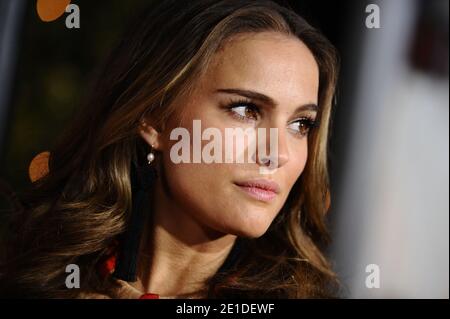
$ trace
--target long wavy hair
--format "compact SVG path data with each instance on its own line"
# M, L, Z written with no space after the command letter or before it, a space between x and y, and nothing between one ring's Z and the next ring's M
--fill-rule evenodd
M9 229L11 233L5 246L8 250L1 266L1 290L3 296L75 298L82 292L103 291L104 282L97 273L96 266L109 252L111 245L118 240L127 228L131 207L130 163L146 156L148 146L137 133L141 119L149 119L159 127L173 114L177 98L192 91L214 56L226 40L239 34L272 31L298 38L307 46L314 56L319 68L319 125L308 134L308 159L304 171L293 187L283 207L265 234L257 239L239 239L240 249L228 257L223 268L206 281L206 295L210 298L299 298L335 296L336 276L322 251L328 240L325 218L329 205L329 182L327 164L327 152L330 120L338 71L338 59L335 49L320 32L291 10L270 1L260 0L192 0L188 5L178 0L160 1L139 17L110 55L89 100L50 153L48 174L31 184L29 190L19 194L20 205L13 212ZM79 265L81 273L81 289L66 289L65 284L65 266L73 263Z

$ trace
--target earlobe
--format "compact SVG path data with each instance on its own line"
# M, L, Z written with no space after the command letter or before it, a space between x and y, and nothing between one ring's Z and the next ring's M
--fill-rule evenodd
M142 121L139 128L139 134L148 144L153 146L153 149L160 150L162 147L161 135L155 128L150 125L149 125L144 121Z

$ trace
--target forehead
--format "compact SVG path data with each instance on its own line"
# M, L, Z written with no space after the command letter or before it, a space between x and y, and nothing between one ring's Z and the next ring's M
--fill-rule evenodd
M258 91L279 100L295 99L299 102L316 102L317 98L319 82L319 70L314 57L311 52L303 42L297 38L273 32L241 34L226 41L220 50L215 55L210 66L205 74L205 85L212 88L238 88Z

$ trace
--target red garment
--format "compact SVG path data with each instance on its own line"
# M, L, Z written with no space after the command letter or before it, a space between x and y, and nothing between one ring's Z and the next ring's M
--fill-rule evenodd
M143 294L139 299L159 299L159 295L157 294L149 293L145 293L147 294Z

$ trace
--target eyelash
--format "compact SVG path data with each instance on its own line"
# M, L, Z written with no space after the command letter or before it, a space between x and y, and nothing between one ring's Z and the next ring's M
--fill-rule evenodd
M230 102L226 108L230 115L240 121L246 122L246 123L254 121L256 119L250 119L249 117L243 116L232 110L237 107L245 107L252 110L259 116L261 115L261 111L259 107L255 104L246 100L238 100L240 101ZM310 130L319 126L319 121L310 116L304 116L294 121L289 123L290 124L300 122L300 125L305 125L307 131L302 133L297 130L295 134L301 137L306 136L310 131Z

